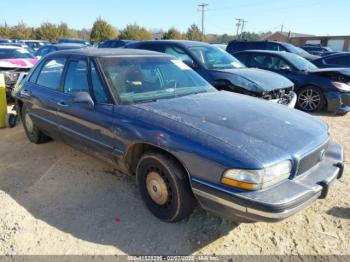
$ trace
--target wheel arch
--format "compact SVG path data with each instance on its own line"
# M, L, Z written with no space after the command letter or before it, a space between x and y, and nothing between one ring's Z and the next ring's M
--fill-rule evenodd
M136 173L136 168L139 160L144 153L148 151L156 151L165 154L169 156L176 162L177 162L186 174L190 184L191 184L190 173L188 169L185 164L181 160L168 150L161 147L160 146L145 142L136 142L129 146L125 154L124 159L126 165L131 173L134 174Z

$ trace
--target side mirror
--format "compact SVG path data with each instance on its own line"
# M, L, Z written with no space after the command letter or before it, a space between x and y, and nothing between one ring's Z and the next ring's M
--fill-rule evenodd
M182 61L182 62L191 68L195 68L196 67L194 61L191 59L186 59Z
M88 92L78 92L73 94L73 103L82 103L87 104L89 108L94 108L94 104L93 100Z
M288 72L292 71L290 66L286 65L282 65L284 66L280 66L280 70L283 71Z

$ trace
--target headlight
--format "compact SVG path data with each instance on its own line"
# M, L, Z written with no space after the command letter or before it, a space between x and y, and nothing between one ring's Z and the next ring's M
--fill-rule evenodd
M258 190L270 186L288 178L290 176L292 168L292 164L290 160L287 160L271 166L270 166L260 170L253 170L233 169L227 170L223 175L221 182L224 184L229 186L247 190Z
M6 79L12 82L16 82L19 76L19 73L17 72L5 72L5 78L8 78Z
M340 82L337 82L335 81L331 83L338 89L338 90L347 92L350 91L350 83L348 84Z

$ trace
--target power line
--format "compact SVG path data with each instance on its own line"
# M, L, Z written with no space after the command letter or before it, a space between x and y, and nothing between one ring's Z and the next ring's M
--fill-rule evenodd
M208 10L204 9L209 5L205 3L201 3L203 4L199 4L198 7L199 7L202 9L198 11L201 11L202 15L202 36L203 38L205 33L204 28L204 18L205 12Z

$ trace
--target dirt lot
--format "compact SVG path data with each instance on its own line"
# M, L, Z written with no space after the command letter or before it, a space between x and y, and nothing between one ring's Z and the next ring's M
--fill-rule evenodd
M336 182L327 199L318 201L308 208L283 222L273 224L261 223L237 225L207 213L198 208L190 218L177 224L169 224L161 222L152 216L144 206L138 192L133 178L118 173L110 166L81 153L59 142L54 141L43 145L35 145L28 142L21 126L11 129L0 129L0 254L183 254L286 254L350 254L350 196L349 192L350 182L350 168L346 169L344 177L340 181ZM347 165L350 166L350 113L345 117L322 116L332 127L333 139L345 146Z

